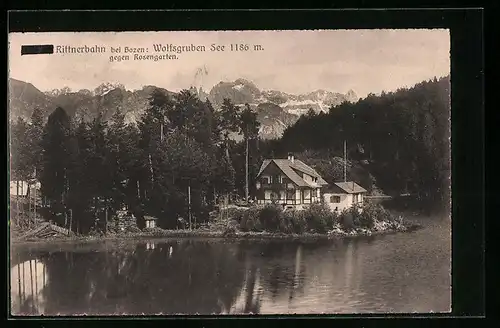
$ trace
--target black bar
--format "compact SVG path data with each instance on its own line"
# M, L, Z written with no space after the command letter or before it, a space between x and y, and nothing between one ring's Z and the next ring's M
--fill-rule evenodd
M52 45L22 45L21 48L21 55L26 55L45 54L53 54L54 52L54 46Z

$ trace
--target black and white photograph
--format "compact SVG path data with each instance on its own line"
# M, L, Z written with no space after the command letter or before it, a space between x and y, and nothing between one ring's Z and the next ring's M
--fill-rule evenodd
M9 204L10 312L15 316L241 315L451 313L452 280L450 31L446 29L357 29L349 30L289 30L118 32L50 32L8 33Z

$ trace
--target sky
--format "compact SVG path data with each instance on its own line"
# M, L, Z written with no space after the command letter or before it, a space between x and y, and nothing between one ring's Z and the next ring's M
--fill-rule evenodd
M72 32L14 33L9 34L9 77L31 83L42 91L65 87L75 90L84 89L92 90L101 84L107 82L123 84L127 89L139 89L146 85L153 85L175 91L192 86L201 87L207 90L221 81L231 81L242 78L252 81L262 90L276 90L296 94L311 92L320 89L344 93L352 89L361 97L383 91L392 91L402 87L409 87L424 80L450 74L450 38L448 29L379 30L238 31L178 31L156 32L106 32L76 33ZM204 45L207 51L177 54L178 59L153 61L147 60L110 61L110 47L148 47L148 55L154 54L153 44ZM21 55L21 45L48 44L74 47L99 45L106 47L106 52L97 54L67 54ZM229 44L249 44L251 50L244 52L229 52ZM225 45L225 51L209 51L212 44ZM253 45L260 45L264 50L253 51ZM206 74L201 75L195 73L201 68Z

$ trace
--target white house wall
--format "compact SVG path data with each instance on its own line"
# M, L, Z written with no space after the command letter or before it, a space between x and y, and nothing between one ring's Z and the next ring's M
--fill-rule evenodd
M26 181L19 181L19 196L26 196L28 191L28 182ZM17 181L10 181L10 196L17 196ZM37 184L32 184L31 187L31 192L34 192L36 187L37 193L40 192L41 185L40 182L35 183Z
M323 196L324 201L329 207L332 211L336 209L337 207L338 211L341 211L347 208L351 207L353 198L351 194L326 193L324 193ZM340 198L340 202L338 203L334 203L330 202L331 196L339 196Z

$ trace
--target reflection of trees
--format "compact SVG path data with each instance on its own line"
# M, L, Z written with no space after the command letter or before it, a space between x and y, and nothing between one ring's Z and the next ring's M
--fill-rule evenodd
M45 283L45 266L39 261L31 259L26 256L21 257L17 257L11 260L10 292L11 296L11 312L15 315L35 315L42 311L43 311L43 295Z
M238 293L242 286L245 273L243 262L237 260L238 250L236 245L186 240L181 242L172 241L158 244L152 249L147 249L146 244L141 244L131 248L114 248L108 251L92 252L52 253L43 260L47 266L49 280L45 296L47 303L46 314L75 314L79 313L96 314L112 314L121 313L132 314L185 313L216 314L221 312L223 308L230 308L235 301Z
M409 238L402 238L400 248L388 247L383 238L377 243L362 239L341 241L337 244L305 244L279 241L226 243L219 240L204 241L176 240L129 243L100 247L98 251L74 249L70 252L47 252L37 258L45 264L47 284L43 291L33 280L34 290L41 290L42 297L31 296L26 291L26 297L13 299L13 307L25 314L41 312L48 314L153 314L198 313L202 314L239 313L276 313L297 312L304 313L321 311L346 313L381 308L388 310L409 306L416 303L410 299L419 292L428 275L421 277L407 270L414 264L403 264L410 258L409 251L415 257L422 252L405 246ZM426 270L432 272L439 269L439 265L429 256L427 260L434 264ZM31 282L27 277L23 286L15 288L31 290ZM305 295L312 298L306 305L301 301ZM13 267L13 272L19 270L18 276L22 276L22 267ZM25 267L25 277L29 274L29 263ZM436 247L429 247L424 250L430 253ZM41 299L45 304L40 307Z
M322 243L306 244L275 241L269 241L262 243L253 243L247 250L250 255L252 262L260 274L261 284L264 289L269 295L273 301L277 301L284 296L288 296L288 301L291 302L297 295L301 295L304 290L304 283L306 276L306 266L304 262L304 252L312 252L319 248L323 247Z

